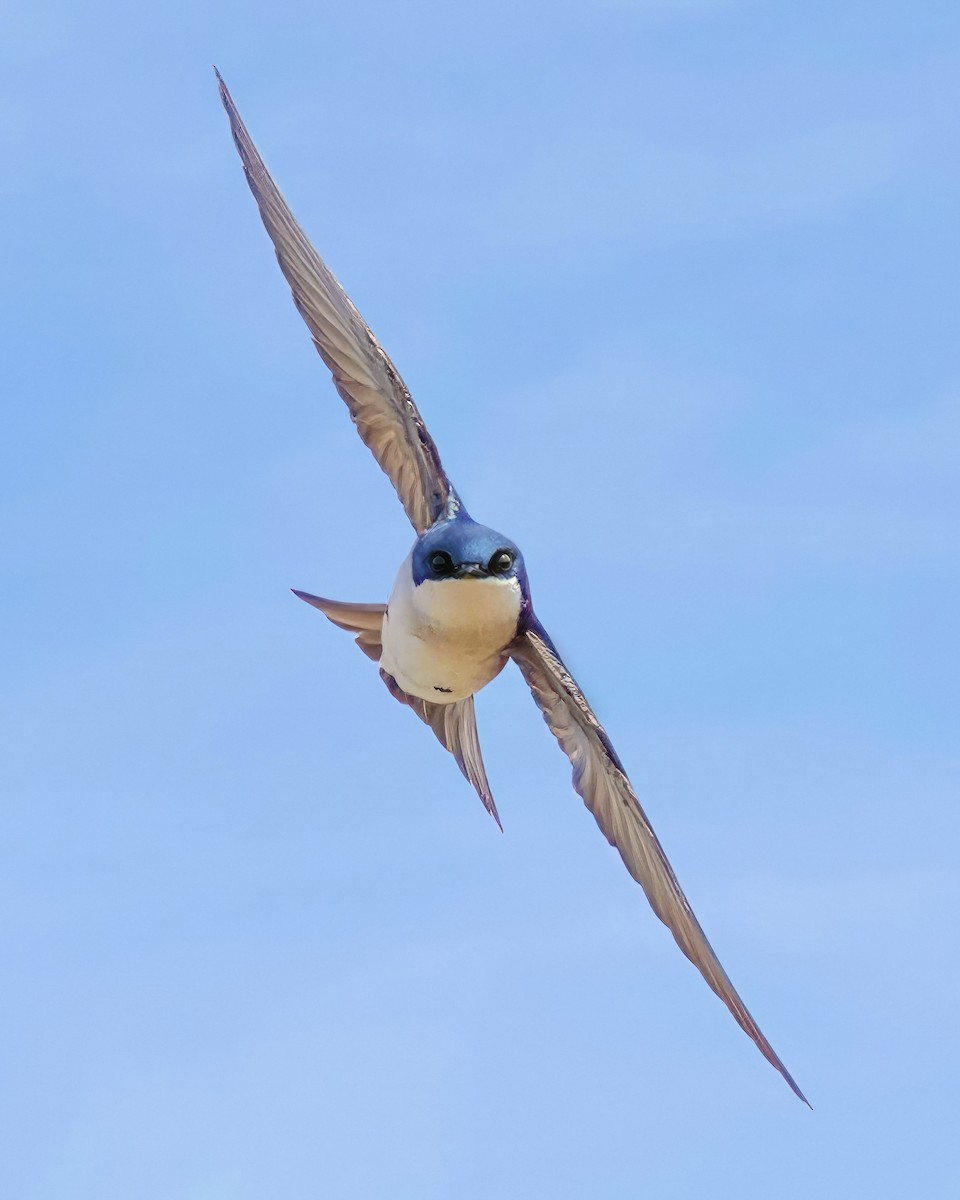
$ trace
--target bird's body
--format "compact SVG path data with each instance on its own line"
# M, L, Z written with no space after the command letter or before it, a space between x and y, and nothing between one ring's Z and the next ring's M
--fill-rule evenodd
M522 555L512 540L472 520L441 465L439 454L402 379L351 301L300 229L264 165L221 78L220 90L245 172L297 306L361 436L393 483L418 538L398 572L387 604L353 604L296 592L337 625L353 633L361 650L377 663L388 690L432 728L500 824L484 768L475 721L473 698L512 659L520 669L548 725L572 764L574 787L676 941L740 1025L801 1099L805 1098L743 1004L696 919L608 737L535 614Z
M394 583L383 619L381 669L392 677L403 691L418 698L442 704L454 703L477 693L499 673L509 659L508 648L516 637L523 601L519 580L469 576L460 578L413 580L412 555L404 561Z

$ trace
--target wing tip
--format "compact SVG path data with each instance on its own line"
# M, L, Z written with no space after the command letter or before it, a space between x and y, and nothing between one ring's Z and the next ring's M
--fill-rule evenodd
M813 1111L813 1106L788 1072L783 1069L782 1073L786 1081L794 1093L810 1111Z
M290 590L297 598L314 607L328 616L329 615L325 610L321 597L312 594L292 587Z
M290 588L291 592L299 599L317 609L330 619L332 619L327 609L324 598L315 595L295 588Z
M800 1101L813 1111L813 1107L783 1063L764 1039L762 1044L756 1041L749 1032L745 1030L771 1064L780 1075Z

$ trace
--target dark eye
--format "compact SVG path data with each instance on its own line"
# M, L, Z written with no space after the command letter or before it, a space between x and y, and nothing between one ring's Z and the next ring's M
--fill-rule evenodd
M429 565L436 575L444 575L450 573L453 568L453 563L450 555L445 552L439 551L431 555L429 561Z
M492 556L488 565L488 569L491 573L498 574L503 574L509 571L513 565L514 559L512 553L506 550L499 550Z

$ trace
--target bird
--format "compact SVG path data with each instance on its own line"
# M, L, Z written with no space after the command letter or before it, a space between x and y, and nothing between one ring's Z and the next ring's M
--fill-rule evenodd
M445 471L437 448L402 377L351 300L307 238L263 162L219 71L214 67L220 95L249 186L295 304L361 438L391 482L416 533L416 541L398 571L386 604L341 602L293 589L295 594L353 637L361 650L378 665L380 677L393 696L418 716L451 754L497 824L503 829L483 764L475 717L474 696L501 672L510 659L519 668L546 723L572 765L572 785L683 952L753 1042L802 1102L809 1102L755 1022L714 952L684 893L607 734L534 611L523 555L513 540L473 519Z

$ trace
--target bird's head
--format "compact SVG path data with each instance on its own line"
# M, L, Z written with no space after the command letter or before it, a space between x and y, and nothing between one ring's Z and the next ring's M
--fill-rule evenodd
M412 551L412 568L414 583L418 586L425 581L439 581L453 579L497 579L506 581L517 580L524 586L525 576L522 555L515 543L498 532L476 523L462 511L454 517L438 522L421 536Z

